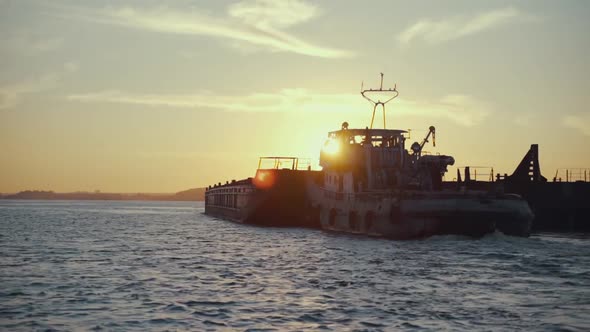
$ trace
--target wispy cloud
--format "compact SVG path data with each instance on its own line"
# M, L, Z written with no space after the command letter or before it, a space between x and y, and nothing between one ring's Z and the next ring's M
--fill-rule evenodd
M207 93L187 94L132 94L119 91L105 91L94 93L69 95L67 99L71 101L94 103L112 103L131 104L156 107L168 107L202 109L216 109L234 112L309 112L319 114L327 112L354 113L367 108L367 102L356 94L328 94L316 93L303 89L284 89L275 93L257 93L232 96ZM397 115L421 115L430 117L447 118L462 126L471 126L479 124L487 117L492 109L488 104L473 97L462 95L447 95L438 101L428 102L399 99L391 107Z
M582 134L586 136L590 136L590 112L585 114L569 115L565 116L562 120L562 124L566 127L577 130Z
M472 126L480 124L491 113L492 109L491 105L486 102L471 96L459 94L452 94L445 96L438 101L434 102L425 102L419 101L409 102L404 110L409 114L415 113L425 115L432 117L440 117L447 118L458 124L465 126Z
M229 16L239 19L252 26L276 28L284 28L307 21L315 17L319 14L319 9L315 6L300 0L245 0L229 6L228 11Z
M62 79L67 75L73 74L79 70L80 66L78 62L74 61L70 61L63 64L60 68L53 72L42 75L36 78L25 79L10 83L5 84L0 86L0 110L9 109L16 107L29 95L43 92L51 90L57 87Z
M61 10L59 15L79 19L106 24L118 25L164 33L214 37L235 43L243 43L273 51L291 52L304 55L328 58L336 58L353 56L351 52L317 45L303 40L285 31L288 27L308 21L319 14L319 10L316 6L300 0L245 0L228 6L226 16L218 17L195 10L186 11L170 8L134 8L130 7L120 8L107 8L97 11L78 8L68 8L66 15Z
M421 39L430 44L435 44L453 40L471 35L495 28L506 24L520 20L531 19L533 16L523 13L515 8L509 7L507 8L498 9L470 16L457 16L450 18L440 20L422 19L410 26L398 35L399 42L403 44L407 44L415 40Z
M13 108L20 103L25 95L40 92L54 88L59 80L59 75L55 74L47 74L36 79L32 79L5 85L0 87L0 110Z

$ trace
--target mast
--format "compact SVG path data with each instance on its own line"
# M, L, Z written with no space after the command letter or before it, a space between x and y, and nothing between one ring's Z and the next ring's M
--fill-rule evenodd
M363 89L364 81L361 85L361 95L367 100L373 104L373 110L371 122L370 129L373 129L374 118L375 116L376 110L379 105L382 107L383 117L383 128L386 129L386 124L385 105L390 101L396 98L400 94L396 89L396 85L392 88L387 89L383 89L383 80L384 74L380 73L381 77L380 88L378 89ZM392 96L386 100L382 102L379 98L376 101L368 96L367 94L374 93L376 92L382 95L392 94Z

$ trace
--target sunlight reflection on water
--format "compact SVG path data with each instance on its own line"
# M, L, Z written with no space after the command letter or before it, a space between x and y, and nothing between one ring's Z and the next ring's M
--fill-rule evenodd
M202 203L158 202L96 202L0 201L0 330L54 329L161 330L273 329L280 330L411 330L415 329L490 330L590 330L590 244L585 237L574 235L542 234L526 239L495 234L476 240L455 236L441 236L419 241L393 241L326 233L317 230L260 228L217 220L204 215Z

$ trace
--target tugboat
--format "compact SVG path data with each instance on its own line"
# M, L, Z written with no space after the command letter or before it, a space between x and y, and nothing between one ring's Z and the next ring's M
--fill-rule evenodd
M445 155L429 155L423 152L423 148L430 138L435 146L435 126L430 127L427 135L421 143L415 142L406 150L407 130L386 129L385 116L385 105L399 95L395 85L393 89L383 89L383 74L381 74L381 85L379 89L361 89L361 95L373 104L373 112L370 127L350 130L348 122L343 123L340 130L330 132L320 154L320 164L323 169L323 178L315 181L308 179L308 192L310 211L319 211L320 227L325 230L399 239L411 239L446 234L455 234L479 237L495 231L498 224L511 235L529 237L533 214L526 201L516 194L506 194L500 191L452 190L443 190L442 180L448 166L453 165L455 161L453 157ZM380 105L383 113L383 129L373 129L376 110ZM375 100L375 94L388 96L387 101Z

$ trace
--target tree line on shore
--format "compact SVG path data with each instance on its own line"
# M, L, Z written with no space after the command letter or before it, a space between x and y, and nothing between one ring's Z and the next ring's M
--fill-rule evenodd
M146 193L114 193L92 192L83 192L57 193L53 191L33 190L28 190L13 194L0 194L0 199L21 199L44 200L137 200L160 201L204 201L204 196L205 188L194 188L174 193L160 193L156 194Z

